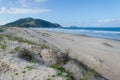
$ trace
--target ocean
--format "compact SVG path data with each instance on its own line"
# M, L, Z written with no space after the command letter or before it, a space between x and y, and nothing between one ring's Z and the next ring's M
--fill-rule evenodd
M120 41L120 28L96 28L92 27L90 28L33 28L31 29L40 30L45 30L55 32L59 32L72 34L83 35L94 37L101 38L112 39Z

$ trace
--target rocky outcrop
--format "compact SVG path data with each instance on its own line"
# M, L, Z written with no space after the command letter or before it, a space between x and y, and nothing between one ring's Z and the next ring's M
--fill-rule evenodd
M44 39L49 38L50 35L36 31L28 29L22 28L9 28L2 32L0 34L0 80L41 80L108 80L94 70L88 67L81 62L71 58L66 54L60 50L55 46L49 43Z

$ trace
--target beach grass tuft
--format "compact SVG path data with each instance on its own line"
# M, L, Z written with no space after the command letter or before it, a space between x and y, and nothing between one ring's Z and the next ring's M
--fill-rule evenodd
M108 43L104 42L103 44L110 47L112 47L114 46Z

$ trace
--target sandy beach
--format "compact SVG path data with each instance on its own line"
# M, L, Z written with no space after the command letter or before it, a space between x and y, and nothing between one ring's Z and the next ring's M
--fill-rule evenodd
M0 80L120 80L120 0L0 0Z
M0 80L18 80L20 77L20 80L50 80L80 80L119 80L120 78L120 62L119 64L120 58L120 41L113 40L107 39L97 38L80 35L66 34L65 33L53 32L42 30L36 30L25 28L18 28L12 27L14 28L8 28L3 31L5 32L1 32L0 37ZM60 75L57 74L59 73Z
M119 80L120 78L120 62L119 64L120 58L120 41L118 41L107 39L96 38L90 37L79 35L67 34L55 32L43 31L39 31L41 32L49 35L48 37L44 37L45 40L52 44L53 44L62 50L68 52L71 57L81 61L85 64L94 69L104 76L110 80Z

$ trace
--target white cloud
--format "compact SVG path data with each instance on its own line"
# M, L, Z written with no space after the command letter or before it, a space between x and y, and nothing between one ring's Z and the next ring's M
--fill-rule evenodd
M103 20L98 20L96 24L99 26L104 26L104 27L106 26L109 27L107 26L112 27L119 27L120 25L120 19L105 19Z
M0 8L0 13L4 13L5 12L5 8Z
M35 2L39 2L39 3L48 1L46 0L35 0Z
M4 1L4 5L6 5L8 7L16 7L14 6L25 8L30 7L39 7L41 4L46 2L50 0L7 0L9 1L4 0L0 0L0 3L3 3ZM33 5L34 5L35 6L33 6Z
M27 3L26 0L18 0L18 3L23 7L27 7Z
M0 8L0 14L36 14L52 11L48 9L36 9L22 8L8 8L10 9L4 8Z
M98 20L98 23L108 23L120 21L120 19L106 19L102 20Z
M5 7L0 7L0 14L28 14L26 13L31 14L35 14L47 12L52 11L49 9L40 8L40 3L42 3L47 1L49 0L12 0L8 2L6 6ZM4 1L2 0L0 0L0 1ZM17 5L18 8L16 8ZM9 3L9 6L7 6L8 5Z

